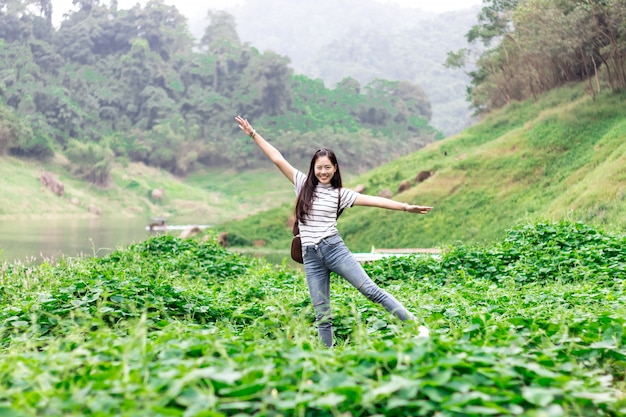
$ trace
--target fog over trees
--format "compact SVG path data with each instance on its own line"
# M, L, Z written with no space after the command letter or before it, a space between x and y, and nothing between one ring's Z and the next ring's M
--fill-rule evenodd
M72 173L103 186L114 161L136 161L167 170L177 175L186 175L202 167L219 166L247 169L257 167L261 158L256 148L237 131L232 116L241 114L272 135L273 141L295 162L308 160L312 142L332 147L343 153L357 171L367 170L469 126L472 112L484 113L518 100L532 99L567 82L588 81L590 94L598 93L603 78L611 91L619 93L626 88L626 50L623 32L626 4L617 0L484 0L482 6L463 11L434 14L384 5L374 1L328 0L295 3L285 0L248 0L245 7L210 11L191 20L161 0L154 0L125 9L119 8L116 1L75 0L76 9L66 15L58 26L51 24L54 13L51 0L0 0L0 153L43 160L60 151L72 162Z

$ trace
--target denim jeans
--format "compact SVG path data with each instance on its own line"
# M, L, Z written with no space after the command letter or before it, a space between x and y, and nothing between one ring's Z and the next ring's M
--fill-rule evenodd
M399 301L375 284L348 249L339 235L334 235L321 241L316 245L303 247L304 268L310 296L314 310L320 339L328 347L333 346L332 317L330 303L330 273L334 272L344 278L370 300L381 305L387 310L403 321L416 319Z

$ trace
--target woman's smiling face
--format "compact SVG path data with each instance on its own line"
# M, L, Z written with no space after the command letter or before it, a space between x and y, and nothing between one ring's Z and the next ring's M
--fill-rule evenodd
M321 184L325 185L329 185L336 171L336 165L333 164L327 156L320 156L315 162L314 168L315 176Z

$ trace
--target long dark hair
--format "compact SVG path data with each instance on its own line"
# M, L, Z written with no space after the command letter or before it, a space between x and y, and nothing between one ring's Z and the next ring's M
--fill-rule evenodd
M311 160L307 177L298 196L295 209L296 221L299 221L304 224L304 220L311 210L314 196L314 192L319 182L315 175L315 162L321 157L327 156L336 169L336 170L330 182L331 186L338 189L342 187L342 181L339 167L336 156L333 151L327 148L321 148L315 152Z

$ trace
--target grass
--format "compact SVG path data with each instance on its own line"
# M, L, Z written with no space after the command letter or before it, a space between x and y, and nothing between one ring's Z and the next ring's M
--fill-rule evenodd
M477 416L620 416L626 412L625 380L626 348L626 278L625 237L573 222L542 222L509 229L506 238L490 246L461 245L446 250L441 258L401 257L365 264L370 276L409 307L433 332L430 340L416 339L417 324L399 322L377 305L372 304L342 280L332 278L332 299L337 346L330 351L319 344L312 320L313 313L301 270L240 256L218 247L211 232L207 243L161 236L100 258L66 260L56 265L3 264L0 272L0 413L9 416L296 416L435 415L444 417Z
M194 175L187 179L184 183L212 192L219 193L229 200L228 211L229 215L223 218L243 217L260 211L267 207L274 207L283 203L292 203L296 198L292 187L287 179L282 176L275 167L268 162L268 169L238 172L226 170L208 170ZM232 212L238 214L232 217Z
M288 181L264 171L239 173L217 170L205 172L200 175L185 179L177 178L165 172L139 164L117 165L113 171L111 183L103 188L92 186L74 178L65 170L63 161L58 158L43 166L35 163L4 156L0 158L0 173L3 179L3 200L0 206L0 216L6 219L29 217L91 217L87 207L92 204L98 207L104 216L109 218L130 217L167 217L178 223L214 224L255 213L265 207L293 200L293 192L288 186ZM65 194L60 198L42 187L38 180L41 169L50 170L65 187ZM150 191L162 186L166 192L162 201L156 201L150 198ZM74 197L81 203L77 206L71 202Z

